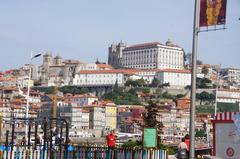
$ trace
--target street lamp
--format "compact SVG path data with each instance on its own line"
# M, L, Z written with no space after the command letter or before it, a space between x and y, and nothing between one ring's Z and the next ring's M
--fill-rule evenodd
M27 94L26 99L27 97L26 110L26 121L25 136L26 140L27 139L28 129L29 120L28 122L29 115L29 101L30 87L31 73L32 73L31 68L32 61L33 59L38 57L42 55L41 54L37 54L33 56L31 53L31 56L29 66L29 74L28 81Z
M221 65L218 65L217 72L217 79L216 84L216 88L215 92L216 90L215 97L215 105L214 112L214 116L216 116L217 112L217 103L218 95L217 97L218 93L217 95L218 91L219 84L220 76L219 78L220 75L219 74L221 69Z

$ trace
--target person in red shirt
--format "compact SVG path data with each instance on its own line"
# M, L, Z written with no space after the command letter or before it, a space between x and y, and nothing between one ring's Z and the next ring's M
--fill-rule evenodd
M188 134L186 134L185 137L185 143L187 146L187 153L189 157L190 144L190 139Z
M108 148L113 149L115 148L115 136L114 131L110 131L112 132L106 136Z

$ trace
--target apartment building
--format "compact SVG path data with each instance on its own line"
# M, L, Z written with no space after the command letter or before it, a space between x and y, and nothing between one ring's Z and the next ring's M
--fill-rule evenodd
M78 107L90 105L95 102L98 101L98 97L88 94L78 94L80 95L76 95L68 97L67 97L71 103L72 106L74 107Z
M83 130L89 129L89 111L80 107L76 107L72 106L71 120L72 122L71 124L73 128L80 129L85 129Z
M221 69L220 73L221 77L222 77L227 80L231 82L236 82L239 86L240 84L240 69L236 68L225 68Z

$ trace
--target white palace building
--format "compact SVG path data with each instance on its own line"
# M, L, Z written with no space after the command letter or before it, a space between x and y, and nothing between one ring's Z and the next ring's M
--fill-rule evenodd
M117 45L113 44L109 47L109 51L108 64L112 65L114 67L123 67L139 69L183 69L184 67L184 49L174 44L170 41L167 41L165 45L158 42L146 43L134 45L128 47L127 48L125 44L121 42Z

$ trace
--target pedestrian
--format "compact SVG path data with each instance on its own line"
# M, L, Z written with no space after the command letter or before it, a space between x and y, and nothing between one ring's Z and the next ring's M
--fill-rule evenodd
M109 149L114 149L115 147L115 136L114 131L110 131L112 132L106 136L107 141L107 145Z
M26 146L26 138L24 136L21 141L21 145Z
M189 158L190 143L190 138L188 134L186 134L185 137L185 143L187 146L187 154Z
M180 159L188 159L187 152L187 148L188 150L187 144L185 142L185 138L182 138L182 140L179 144L178 147L177 158Z
M114 150L115 148L115 135L113 130L112 129L111 133L106 136L107 144L108 148L107 153L107 158L106 156L107 159L116 158L115 154L116 156L116 154Z

